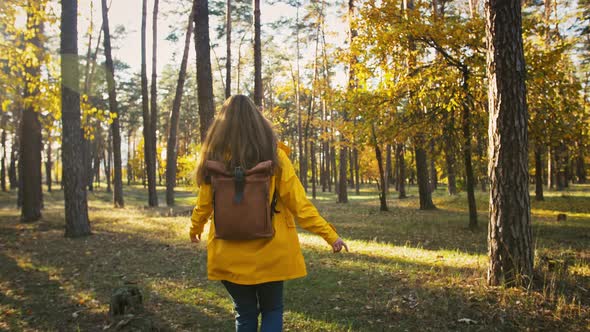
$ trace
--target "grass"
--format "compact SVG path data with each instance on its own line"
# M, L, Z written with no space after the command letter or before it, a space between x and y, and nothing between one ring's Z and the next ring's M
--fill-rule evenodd
M287 282L285 292L285 331L506 331L521 330L574 331L590 330L590 186L573 186L565 192L547 192L545 202L532 202L533 223L538 278L530 289L485 286L486 258L487 194L477 193L480 228L472 233L467 228L468 217L464 193L449 198L441 188L434 193L435 211L418 211L416 187L409 187L409 198L404 200L389 199L390 212L380 212L376 193L366 187L358 197L351 192L349 205L336 204L334 194L320 194L315 202L323 215L334 224L351 249L351 253L334 255L320 238L300 229L300 237L309 275L305 278ZM118 210L112 208L110 195L101 189L89 194L93 236L77 239L64 238L63 204L61 191L45 195L44 220L30 224L19 223L14 193L0 193L0 331L101 331L108 322L109 301L113 289L126 283L136 284L143 292L146 309L164 331L230 331L234 328L231 303L220 283L206 280L206 253L204 244L194 245L188 242L188 216L173 216L175 211L186 212L196 199L189 189L178 193L179 207L172 211L167 208L145 209L146 191L139 187L124 187L127 208ZM555 222L557 213L567 213L567 222ZM160 203L165 202L161 187Z

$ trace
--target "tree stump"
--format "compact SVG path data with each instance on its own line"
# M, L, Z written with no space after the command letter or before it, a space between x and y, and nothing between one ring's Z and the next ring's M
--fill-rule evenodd
M142 295L140 291L136 286L131 286L128 285L115 289L111 297L111 301L110 305L109 314L112 319L118 316L121 316L132 313L139 313L143 312L143 299Z
M129 285L125 285L114 290L111 299L109 314L111 323L102 330L109 331L146 332L157 331L163 331L154 322L144 310L143 305L143 297L138 287Z

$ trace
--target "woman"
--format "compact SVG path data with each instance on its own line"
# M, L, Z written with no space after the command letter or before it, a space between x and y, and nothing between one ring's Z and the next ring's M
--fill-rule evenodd
M201 157L197 167L197 182L200 188L197 204L193 212L191 220L190 238L192 242L199 242L205 225L213 211L212 188L205 180L205 161L212 160L225 163L227 169L233 169L239 166L248 170L262 161L271 160L275 166L270 185L270 193L277 192L276 212L272 220L275 231L273 238L240 241L215 238L215 225L211 223L207 242L208 254L208 279L222 281L233 301L236 314L236 330L240 332L245 331L258 331L258 314L262 313L262 322L261 331L281 331L283 319L283 281L306 276L306 269L294 223L294 216L301 227L322 237L332 248L334 252L340 252L344 248L349 249L336 232L334 227L323 219L308 199L288 157L289 149L278 141L269 121L259 112L254 104L247 96L236 95L227 99L221 111L209 129L201 151Z

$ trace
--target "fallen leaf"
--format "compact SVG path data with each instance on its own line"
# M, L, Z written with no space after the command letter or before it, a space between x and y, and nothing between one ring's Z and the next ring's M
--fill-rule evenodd
M457 322L468 324L468 325L473 324L477 324L477 321L467 318L462 318L457 320L459 321Z

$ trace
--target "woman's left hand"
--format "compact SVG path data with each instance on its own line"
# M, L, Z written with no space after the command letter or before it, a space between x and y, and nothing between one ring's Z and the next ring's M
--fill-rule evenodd
M342 248L346 248L345 249L347 253L349 251L348 247L344 241L340 238L339 238L332 244L333 252L336 253L341 252Z

